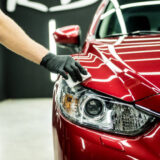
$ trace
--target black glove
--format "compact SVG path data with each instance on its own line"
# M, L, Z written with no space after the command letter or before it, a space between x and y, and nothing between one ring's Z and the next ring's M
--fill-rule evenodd
M41 65L48 69L50 71L54 73L57 73L61 75L66 79L68 79L68 77L66 73L66 72L69 73L74 82L78 81L82 81L81 73L85 75L87 74L87 71L77 62L70 56L64 55L59 55L57 56L51 53L49 53L45 56L44 56L40 64Z

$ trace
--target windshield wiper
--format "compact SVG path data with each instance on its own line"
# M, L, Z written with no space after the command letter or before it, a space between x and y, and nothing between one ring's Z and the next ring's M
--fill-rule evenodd
M134 35L140 35L153 34L160 34L160 31L156 31L142 30L137 30L139 31L135 31L123 34L124 33L113 34L105 36L108 37L117 37L127 35L131 36Z
M156 31L142 30L137 30L139 31L134 31L126 34L129 35L139 35L152 34L160 34L160 31Z

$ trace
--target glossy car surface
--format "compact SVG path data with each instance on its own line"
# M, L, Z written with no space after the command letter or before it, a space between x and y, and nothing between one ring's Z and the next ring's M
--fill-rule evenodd
M88 70L92 77L81 84L74 92L68 91L69 86L65 94L67 84L59 77L55 84L53 98L53 130L54 144L55 160L131 160L141 159L144 160L156 160L160 159L160 153L159 149L160 139L160 125L159 121L160 115L160 28L159 18L160 12L160 1L118 0L103 0L96 12L85 42L81 51L72 57ZM59 29L54 33L54 37L58 44L79 44L79 39L78 34L79 30L79 26L69 26L64 28ZM80 89L84 90L84 95L76 96ZM99 108L95 105L99 104Z

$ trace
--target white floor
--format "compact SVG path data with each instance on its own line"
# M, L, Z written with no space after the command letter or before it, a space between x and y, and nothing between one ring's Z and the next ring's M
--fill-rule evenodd
M53 160L53 152L52 129L51 121L52 113L52 99L23 99L19 100L7 100L0 103L0 160Z

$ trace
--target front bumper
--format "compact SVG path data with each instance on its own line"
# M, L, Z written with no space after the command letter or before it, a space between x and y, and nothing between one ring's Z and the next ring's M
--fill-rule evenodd
M160 139L160 124L157 124L151 128L148 132L136 137L126 137L109 134L102 132L100 132L82 127L81 127L70 122L62 116L56 103L54 103L53 112L53 126L54 148L55 160L112 160L128 160L132 159L151 160L156 160L160 159L160 153L159 149Z

